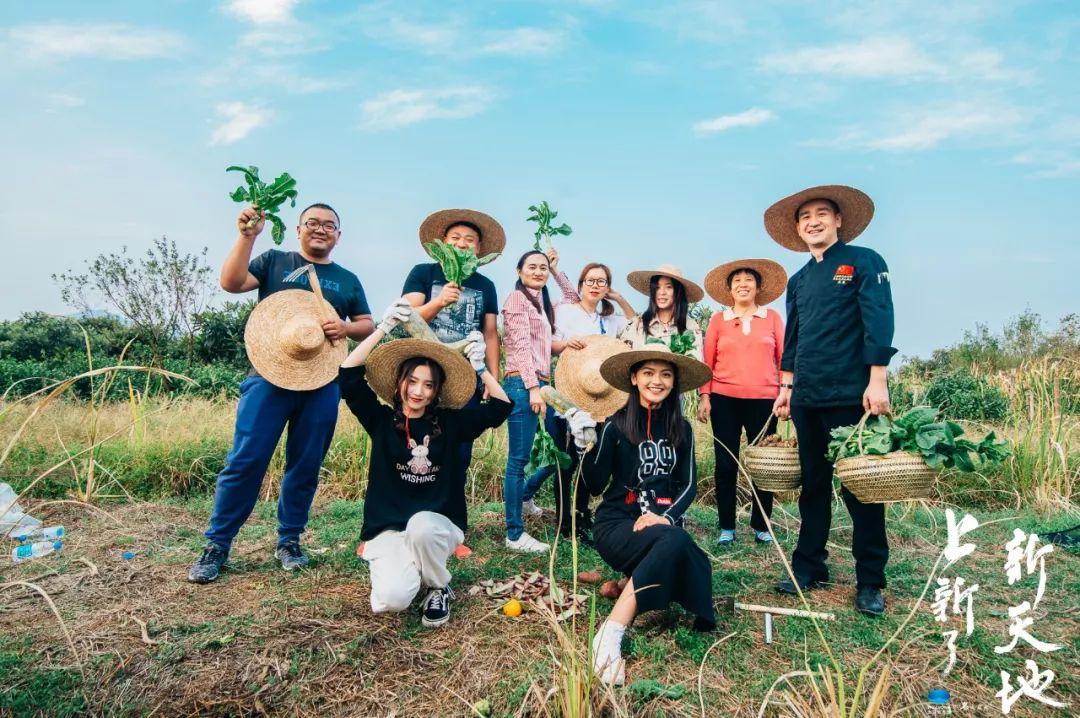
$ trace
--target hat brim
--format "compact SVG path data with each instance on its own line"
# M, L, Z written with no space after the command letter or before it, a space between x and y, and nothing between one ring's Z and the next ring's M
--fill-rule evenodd
M711 298L723 305L730 307L736 302L727 281L733 272L742 269L752 269L760 275L761 282L755 302L761 307L778 299L785 291L788 278L785 269L777 262L767 259L741 259L725 263L714 268L706 276L704 280L705 289Z
M712 372L705 364L691 357L669 351L650 349L626 350L609 358L601 365L601 375L612 386L628 393L633 387L630 377L631 368L636 364L647 361L659 361L676 365L679 381L678 392L683 393L698 389L711 379Z
M406 338L392 340L380 345L373 350L366 361L366 377L369 385L379 398L389 405L393 405L397 390L396 380L401 364L411 358L422 357L435 361L443 371L445 378L439 397L441 406L451 409L460 409L472 398L476 389L476 373L465 357L459 352L439 343L421 339Z
M610 335L591 335L584 338L587 345L582 350L567 349L559 356L554 375L555 386L564 397L599 421L609 417L624 406L628 397L626 392L611 386L599 372L599 364L608 358L626 350L626 343ZM607 390L600 397L588 390L590 380L603 382Z
M800 206L811 200L820 199L827 199L832 201L839 207L842 220L838 233L838 238L841 242L848 243L860 235L868 226L874 215L874 203L867 194L853 187L840 185L825 185L806 189L776 202L765 211L764 220L766 231L776 242L789 249L802 252L810 251L797 231L796 212Z
M320 325L322 321L315 295L310 291L302 289L289 289L273 293L259 302L252 311L245 327L244 337L245 349L249 360L257 373L276 387L289 390L302 391L318 389L335 380L340 366L348 352L347 342L339 339L334 346L326 340L314 356L303 359L291 357L283 351L277 332L283 324L300 313L310 314L313 321ZM324 300L325 307L330 316L336 316L336 309Z
M666 271L652 269L654 270L641 270L630 272L627 276L627 283L633 288L646 296L650 296L650 284L652 276L660 276L667 277L683 286L686 292L688 301L694 303L701 301L704 297L704 291L701 286L679 275Z
M467 222L479 227L481 235L476 254L480 257L495 253L502 253L506 244L506 234L501 224L491 216L475 210L467 209L444 209L431 214L420 224L419 237L422 245L443 239L447 230L455 224L462 222Z

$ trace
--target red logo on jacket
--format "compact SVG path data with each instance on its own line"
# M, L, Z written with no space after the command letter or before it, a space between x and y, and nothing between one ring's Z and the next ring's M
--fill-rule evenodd
M855 268L851 265L845 265L837 266L833 279L836 282L840 284L845 284L849 282L854 278L855 272Z

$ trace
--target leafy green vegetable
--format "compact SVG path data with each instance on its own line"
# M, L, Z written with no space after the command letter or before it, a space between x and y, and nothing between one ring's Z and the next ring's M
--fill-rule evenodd
M830 461L866 454L880 455L896 451L906 451L921 454L932 469L956 468L961 471L972 472L982 465L998 463L1012 455L1006 443L998 441L992 431L977 443L963 437L964 430L957 422L939 419L937 410L929 407L915 407L896 419L880 416L872 417L861 426L857 425L839 427L832 430L827 454Z
M530 450L529 462L525 468L525 475L529 476L540 468L557 465L562 470L568 469L571 464L571 456L557 448L553 437L547 431L542 420L539 420L539 425Z
M448 243L440 240L424 242L424 248L428 255L439 264L448 282L452 282L460 286L482 266L494 261L500 255L496 253L489 254L479 259L472 251L459 249Z
M225 172L236 171L243 173L247 187L240 186L229 195L234 202L251 204L258 210L265 213L272 226L272 240L280 246L284 238L285 224L276 213L286 201L290 201L290 206L295 207L297 194L295 179L285 172L280 175L269 185L260 180L257 167L229 166ZM249 221L248 226L254 226L258 218Z
M551 208L545 200L538 205L533 205L528 208L532 213L526 220L538 223L535 235L534 250L541 251L541 239L546 240L548 250L552 249L552 238L557 235L567 236L572 233L571 227L565 223L557 227L552 226L552 222L559 213Z
M646 340L645 344L661 344L666 346L674 353L682 355L687 355L694 349L695 337L692 331L688 330L682 333L672 333L667 339L658 337L650 337Z

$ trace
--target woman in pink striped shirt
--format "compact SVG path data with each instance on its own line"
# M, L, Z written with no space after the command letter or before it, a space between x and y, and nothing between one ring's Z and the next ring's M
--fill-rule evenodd
M547 255L539 251L528 251L517 262L518 279L514 289L505 300L502 311L504 322L505 377L502 385L514 407L507 422L509 445L504 481L504 498L507 533L506 544L510 549L531 553L546 552L550 546L525 533L522 512L525 479L524 472L538 424L538 418L548 415L539 390L550 381L554 311L546 286L549 277L554 273L562 291L564 301L578 301L574 287L562 273L556 271L558 257L553 249Z
M727 263L712 270L705 279L706 292L727 308L712 315L703 344L703 362L712 369L712 380L700 388L699 422L711 421L715 454L715 490L720 529L719 544L729 546L735 539L737 462L742 432L746 431L748 441L753 441L765 426L768 433L774 432L776 419L772 414L773 403L779 393L780 363L783 348L784 326L778 312L762 306L780 297L787 286L786 272L777 262L761 259L746 259ZM760 505L751 498L751 526L759 543L771 542L765 518L771 514L773 496L771 492L757 490Z

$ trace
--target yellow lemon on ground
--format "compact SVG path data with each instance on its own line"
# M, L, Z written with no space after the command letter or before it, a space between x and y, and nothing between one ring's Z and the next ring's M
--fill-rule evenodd
M512 617L516 617L521 615L523 608L521 603L517 599L511 598L504 605L502 609L505 616Z

